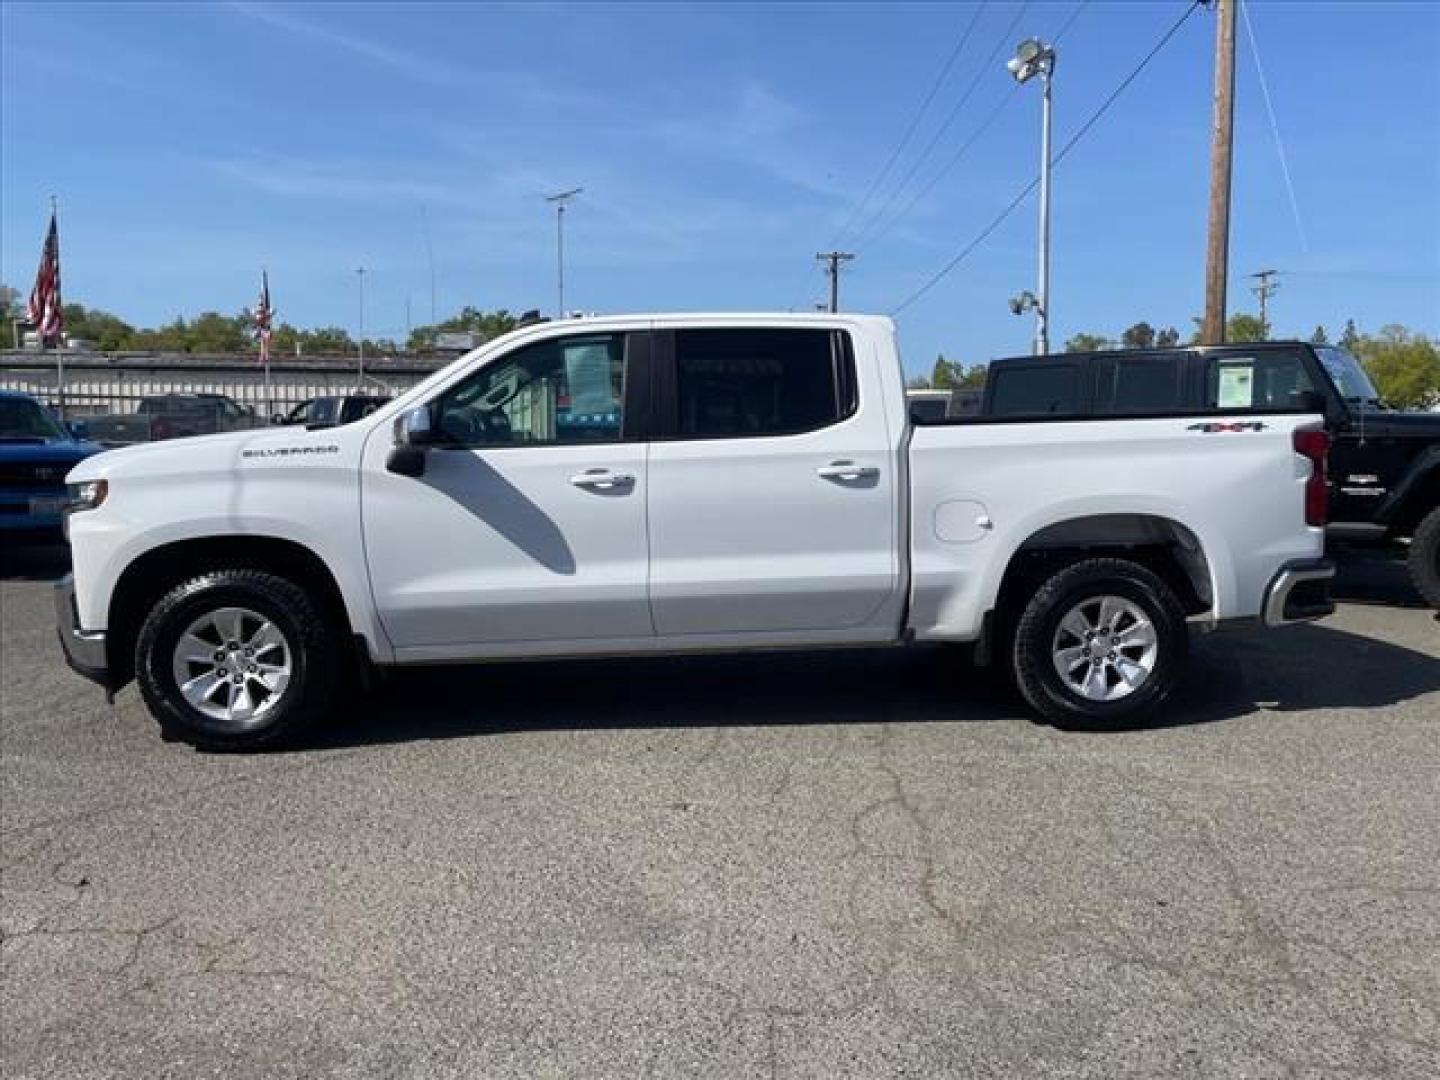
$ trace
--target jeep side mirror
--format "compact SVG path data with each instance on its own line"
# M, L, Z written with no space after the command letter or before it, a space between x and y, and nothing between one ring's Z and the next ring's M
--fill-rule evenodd
M67 424L67 428L73 439L77 441L83 441L87 439L89 434L88 424L82 421L72 421Z
M421 406L409 411L397 422L395 430L395 444L387 460L387 469L395 474L419 478L425 473L427 448L435 442L429 407Z

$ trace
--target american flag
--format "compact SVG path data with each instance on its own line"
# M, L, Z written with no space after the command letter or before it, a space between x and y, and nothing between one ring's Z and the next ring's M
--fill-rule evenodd
M268 360L272 318L272 311L268 283L268 271L262 270L262 282L260 294L253 315L257 328L260 345L260 356L262 361Z
M59 338L63 330L58 230L56 215L53 210L35 282L28 300L27 319L38 331L43 342Z

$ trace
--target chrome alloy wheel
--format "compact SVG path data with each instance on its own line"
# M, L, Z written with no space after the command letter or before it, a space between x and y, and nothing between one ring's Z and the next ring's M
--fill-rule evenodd
M1064 685L1072 691L1091 701L1114 701L1126 697L1142 687L1152 674L1158 657L1158 638L1154 627L1142 608L1130 600L1112 595L1087 598L1076 605L1059 621L1052 643L1052 662Z
M195 709L225 730L238 731L257 726L281 699L294 671L291 645L272 621L251 609L235 607L213 609L192 622L175 643L172 660L173 677L182 696Z

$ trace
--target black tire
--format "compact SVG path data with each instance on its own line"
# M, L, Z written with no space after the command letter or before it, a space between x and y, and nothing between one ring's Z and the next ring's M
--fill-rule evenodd
M250 751L279 747L328 714L341 669L338 633L315 598L304 588L285 578L259 570L223 569L202 574L175 587L156 604L141 626L136 645L135 672L142 696L167 740L183 741L201 750ZM283 637L290 680L254 720L243 724L207 716L183 696L174 669L176 648L183 633L208 612L230 607L246 609L269 620Z
M1433 509L1420 521L1412 536L1407 562L1410 575L1416 588L1427 603L1436 609L1440 609L1440 507Z
M1012 670L1023 697L1040 715L1058 727L1081 730L1110 729L1142 725L1167 700L1182 677L1188 653L1189 635L1184 612L1172 590L1155 573L1136 563L1121 559L1096 558L1069 566L1046 579L1030 599L1015 626L1011 647ZM1091 699L1074 690L1060 675L1053 655L1061 621L1079 606L1109 596L1128 601L1141 611L1154 630L1153 666L1137 687L1112 700ZM1103 686L1119 687L1118 666L1102 662L1098 674ZM1145 650L1134 646L1120 646L1106 657L1123 653L1140 658ZM1076 661L1075 671L1083 672L1086 661ZM1081 610L1098 614L1098 607Z

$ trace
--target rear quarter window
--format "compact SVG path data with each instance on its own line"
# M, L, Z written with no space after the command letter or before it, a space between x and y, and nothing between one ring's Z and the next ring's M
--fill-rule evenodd
M1314 390L1314 384L1307 372L1300 351L1275 349L1250 353L1238 351L1207 355L1204 359L1204 407L1213 411L1292 412L1305 411L1300 394Z

